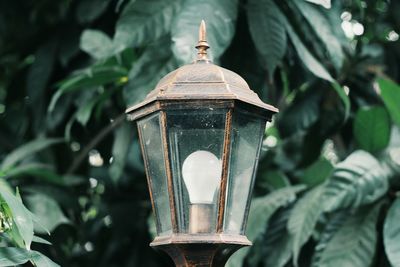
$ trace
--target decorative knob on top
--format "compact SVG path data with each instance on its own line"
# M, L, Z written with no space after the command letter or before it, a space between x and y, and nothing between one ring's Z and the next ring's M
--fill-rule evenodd
M196 49L198 49L198 60L207 60L207 50L209 47L209 45L206 40L206 27L205 22L203 19L200 24L199 31L199 40L197 46L196 44Z

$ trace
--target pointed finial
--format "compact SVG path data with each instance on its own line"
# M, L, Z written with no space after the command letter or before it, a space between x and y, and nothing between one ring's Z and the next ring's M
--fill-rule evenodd
M203 19L200 24L199 31L199 40L197 46L196 44L196 49L198 49L198 60L207 60L207 50L209 47L209 46L206 40L206 27L205 22Z

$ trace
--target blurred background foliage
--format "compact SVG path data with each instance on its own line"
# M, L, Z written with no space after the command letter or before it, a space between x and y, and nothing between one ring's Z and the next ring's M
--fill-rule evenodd
M127 106L141 101L161 77L181 65L193 61L199 21L206 19L212 56L215 62L242 75L264 101L281 109L273 122L267 125L247 233L254 245L235 254L227 266L306 267L400 267L400 86L400 2L395 0L306 0L58 0L15 0L0 2L0 266L26 265L31 266L167 266L172 261L148 247L154 233L151 209L135 125L125 122L124 111Z

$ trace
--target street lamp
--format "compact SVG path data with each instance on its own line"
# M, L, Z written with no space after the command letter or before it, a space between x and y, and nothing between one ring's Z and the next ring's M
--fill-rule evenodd
M205 24L203 20L199 29L198 56L193 63L181 67L162 78L153 91L148 94L144 101L125 110L129 121L137 121L138 130L153 210L156 218L157 236L150 245L169 254L177 266L223 266L231 254L241 247L252 245L245 235L246 223L257 164L266 123L278 110L273 106L263 103L240 76L233 72L213 64L207 57L208 44L206 40Z

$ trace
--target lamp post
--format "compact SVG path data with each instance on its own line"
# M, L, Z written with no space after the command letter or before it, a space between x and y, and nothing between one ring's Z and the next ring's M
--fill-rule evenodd
M266 122L271 120L272 115L278 111L275 107L262 102L241 77L233 72L213 64L207 57L207 45L205 24L202 20L199 31L198 56L193 63L181 67L162 78L153 91L148 94L144 101L126 110L128 120L137 121L138 130L145 166L152 206L156 218L157 236L149 246L165 251L174 261L177 266L223 266L231 254L241 247L252 245L245 235L246 225L255 173Z

